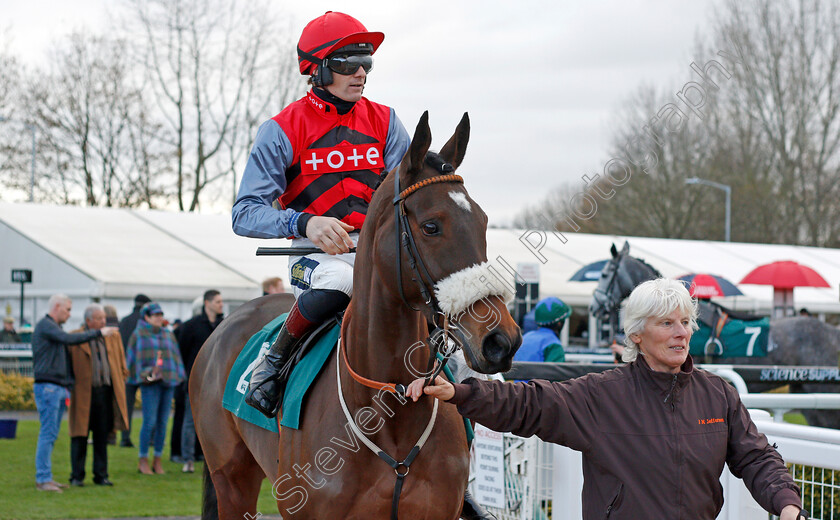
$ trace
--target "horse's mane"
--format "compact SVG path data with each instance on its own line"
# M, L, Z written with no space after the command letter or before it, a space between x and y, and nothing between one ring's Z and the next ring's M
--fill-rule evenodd
M660 277L663 275L658 270L644 260L644 259L637 257L629 256L628 254L628 258L635 260L644 266L648 269L658 277Z

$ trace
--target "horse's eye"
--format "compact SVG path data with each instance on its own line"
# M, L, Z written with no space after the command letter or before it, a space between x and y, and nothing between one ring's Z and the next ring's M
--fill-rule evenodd
M440 229L437 223L431 221L427 221L421 225L423 233L428 236L437 235L440 233Z

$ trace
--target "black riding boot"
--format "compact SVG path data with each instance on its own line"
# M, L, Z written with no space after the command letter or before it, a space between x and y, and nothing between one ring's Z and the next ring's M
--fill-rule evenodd
M255 408L270 419L276 417L281 404L288 376L288 370L281 374L281 370L288 361L301 339L291 335L284 324L277 338L264 357L253 370L250 381L249 390L245 398L246 403Z
M467 520L492 520L496 518L493 516L485 510L477 503L468 490L465 491L463 509L462 508L461 518Z

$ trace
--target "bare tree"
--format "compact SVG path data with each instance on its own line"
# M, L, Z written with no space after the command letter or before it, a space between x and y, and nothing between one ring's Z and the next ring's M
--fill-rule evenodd
M715 23L712 37L699 40L692 69L700 76L691 79L704 85L708 99L702 109L673 117L674 128L663 127L662 112L681 110L674 102L672 89L656 94L653 89L643 89L629 99L616 125L609 157L626 158L630 180L618 187L602 174L598 182L588 182L565 214L554 222L558 229L666 237L716 239L723 237L724 195L720 190L684 186L685 178L697 177L726 184L732 188L732 240L837 246L840 242L840 18L840 5L826 0L753 0L742 2L730 1ZM725 63L725 72L716 66ZM599 206L592 212L593 201Z
M144 111L141 86L133 80L127 42L83 33L75 33L56 43L50 71L36 71L29 80L27 103L30 111L29 120L40 128L41 141L40 152L44 166L39 185L46 198L65 203L80 202L92 206L138 205L143 202L152 205L148 197L138 196L136 164L132 156L131 130L135 131L139 123L135 118Z
M735 45L743 61L734 78L738 88L733 90L730 104L741 107L743 117L735 121L742 128L748 126L759 133L766 146L763 151L772 159L771 172L778 196L779 230L784 242L823 245L838 242L840 210L838 199L840 195L840 110L840 6L835 2L823 0L802 0L737 2L730 0L716 24L715 43Z
M236 170L236 164L247 150L257 116L274 100L300 88L300 82L291 82L288 72L294 65L288 32L280 31L266 1L222 0L128 0L133 16L143 33L142 59L160 110L174 168L178 205L181 210L196 210L205 189Z
M29 133L22 131L25 124L21 113L19 100L20 96L20 86L23 75L23 68L18 60L9 50L3 31L0 31L0 120L0 178L0 184L3 188L0 192L0 198L4 198L13 192L24 193L28 189L29 177L25 174L30 166L28 162L30 149Z

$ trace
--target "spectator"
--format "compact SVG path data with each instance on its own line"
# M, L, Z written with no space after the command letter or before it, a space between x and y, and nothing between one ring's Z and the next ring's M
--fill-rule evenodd
M122 341L117 333L106 338L100 337L70 348L75 383L71 392L70 411L69 415L71 443L71 485L84 486L88 433L92 431L93 449L93 481L95 485L113 486L108 477L107 446L108 436L112 430L125 430L128 426L124 389L127 372ZM107 324L106 310L100 305L94 304L87 307L84 314L85 324L78 332L100 330Z
M185 366L187 381L185 385L184 416L181 432L181 453L184 464L182 470L184 472L194 472L196 438L194 422L189 401L188 384L192 366L201 347L223 319L223 298L218 290L212 289L205 292L203 296L203 307L200 314L185 322L180 329L180 333L178 337L180 350Z
M557 443L582 452L583 462L582 519L607 519L685 518L713 520L724 506L719 480L724 464L743 481L761 507L784 520L796 520L802 515L800 493L780 455L758 431L735 389L720 377L695 367L689 353L690 336L696 328L697 304L680 281L660 278L642 283L633 290L621 311L626 334L624 359L628 363L619 368L558 383L536 380L528 383L488 382L472 378L454 386L438 376L434 385L422 389L422 383L413 382L407 395L415 401L424 394L455 404L461 414L499 432L511 432L523 437L536 435L544 441Z
M271 277L264 280L262 284L263 295L276 294L285 292L283 281L280 277Z
M59 431L66 400L69 396L69 390L73 385L73 378L69 352L67 346L83 343L99 337L108 337L117 333L117 329L109 327L74 334L63 331L61 325L67 321L71 314L72 300L64 294L55 294L48 300L49 313L38 322L33 332L32 343L32 354L34 373L34 396L39 415L40 426L36 452L36 488L41 491L61 492L61 488L67 486L55 482L52 475L51 458L53 447Z
M149 297L142 293L136 295L134 301L134 307L132 312L120 321L119 328L124 349L128 349L129 340L137 325L140 315L141 308L147 303L151 301ZM130 438L131 432L131 423L135 405L136 395L139 387L127 380L125 387L126 389L126 405L128 417L128 430L122 430L120 446L125 447L132 447L134 446Z
M141 317L134 332L129 340L127 360L129 374L127 382L140 386L142 402L143 422L140 433L138 471L147 475L164 473L161 460L166 434L166 429L175 387L184 380L184 367L177 343L171 332L163 326L164 314L159 304L150 301L141 310ZM148 449L153 442L154 458L152 466L149 466Z
M14 318L11 316L5 316L3 319L3 329L0 333L0 343L21 343L22 341L20 337L15 330L14 325Z
M106 326L112 326L119 327L119 321L118 314L116 308L112 305L107 304L102 306L105 313L106 319Z
M559 337L566 320L571 314L571 308L560 299L553 297L549 297L540 301L535 308L534 318L538 329L525 333L521 346L514 356L514 361L539 362L565 362L565 352Z

